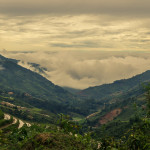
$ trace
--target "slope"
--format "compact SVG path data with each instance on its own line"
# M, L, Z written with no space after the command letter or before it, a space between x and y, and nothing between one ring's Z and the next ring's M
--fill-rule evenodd
M44 99L50 101L54 101L60 103L71 103L76 100L75 96L73 96L73 95L62 88L54 84L45 78L38 74L20 66L17 64L17 60L14 60L6 58L2 56L0 56L0 67L1 65L0 74L0 87L11 91L16 90L20 92L25 92L33 96Z
M106 84L99 86L91 87L86 89L79 92L78 95L82 97L93 98L101 100L105 100L106 101L113 98L115 95L115 98L118 94L118 96L131 90L132 89L136 89L141 88L141 85L142 83L150 81L150 71L147 71L141 74L140 74L128 79L118 80L111 84Z

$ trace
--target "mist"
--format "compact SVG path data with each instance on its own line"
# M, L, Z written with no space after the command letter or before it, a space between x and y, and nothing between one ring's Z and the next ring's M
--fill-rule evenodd
M65 87L69 87L79 89L84 89L93 86L95 86L107 83L111 83L116 80L129 78L150 69L150 53L144 52L104 52L92 51L94 52L88 51L59 51L41 52L36 52L8 52L2 55L7 57L16 59L21 60L18 64L33 71L35 69L30 66L27 62L40 64L40 66L46 68L45 74L41 74L44 76L55 84Z

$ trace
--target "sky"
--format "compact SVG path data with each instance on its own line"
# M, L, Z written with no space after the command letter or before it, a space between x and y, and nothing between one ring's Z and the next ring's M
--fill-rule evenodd
M150 0L128 0L124 1L118 0L50 0L4 0L0 0L0 49L23 51L44 51L55 50L88 50L117 51L125 51L129 50L136 51L149 51L150 37Z
M150 0L128 0L124 1L120 0L58 0L42 0L44 1L36 0L0 0L0 53L8 57L14 58L26 62L32 62L40 64L43 67L47 67L47 74L46 78L61 86L66 86L81 89L101 84L114 82L114 80L128 78L150 69L150 52L149 46L150 44ZM19 64L32 70L32 68L26 64L21 63ZM4 69L2 66L0 68Z

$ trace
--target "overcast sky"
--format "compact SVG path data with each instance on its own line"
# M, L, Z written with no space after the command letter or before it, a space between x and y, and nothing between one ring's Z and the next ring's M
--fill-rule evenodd
M147 70L150 69L150 12L150 0L81 0L24 0L0 0L0 52L6 56L26 61L38 63L42 66L47 68L47 78L56 84L62 86L66 86L83 89L92 86L113 82L114 80L127 78ZM29 65L25 67L32 69ZM17 54L13 52L17 50ZM34 54L30 52L34 50ZM25 51L28 53L21 53Z
M36 51L51 50L97 50L106 50L111 51L115 50L122 51L122 50L127 51L149 51L150 39L150 0L124 0L126 1L118 0L50 0L0 0L0 49L27 51L32 50Z

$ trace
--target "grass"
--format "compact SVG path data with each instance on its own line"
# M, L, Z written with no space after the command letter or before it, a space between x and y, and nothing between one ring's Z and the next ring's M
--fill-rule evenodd
M84 118L79 117L75 117L74 116L73 121L77 121L77 122L82 120Z
M41 109L37 108L32 108L31 111L34 112L32 111L36 112L34 111L38 112L41 112Z

